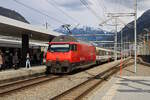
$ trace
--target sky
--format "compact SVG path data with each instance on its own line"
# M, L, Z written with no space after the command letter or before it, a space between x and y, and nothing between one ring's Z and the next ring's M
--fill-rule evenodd
M106 20L110 18L109 16L108 18L108 13L133 13L134 11L134 0L0 0L0 6L14 10L18 12L26 18L31 24L44 27L47 21L49 29L55 29L59 27L63 24L69 24L73 26L71 27L79 27L85 25L85 26L98 27L105 30L111 31L115 28L109 24L114 24L114 20L111 20L101 26L98 25L102 23ZM137 0L138 2L138 14L137 12L138 18L144 12L149 9L150 5L150 0ZM131 17L121 17L121 22L118 23L122 24L118 27L122 28L124 24L126 24L131 21L132 21L134 17L129 16Z

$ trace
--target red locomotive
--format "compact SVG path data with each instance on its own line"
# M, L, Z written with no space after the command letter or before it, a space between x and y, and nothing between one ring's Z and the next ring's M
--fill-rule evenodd
M55 37L49 44L49 46L46 57L46 67L47 65L46 73L68 73L74 70L79 68L83 68L88 67L94 64L96 64L96 48L92 45L88 43L86 43L79 41L74 38L70 36L67 36L63 35L61 36Z

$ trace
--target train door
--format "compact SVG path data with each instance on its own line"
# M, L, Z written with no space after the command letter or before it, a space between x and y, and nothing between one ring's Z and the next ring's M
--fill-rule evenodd
M78 62L78 55L77 48L78 50L77 45L78 44L71 44L70 47L72 53L71 56L73 62Z

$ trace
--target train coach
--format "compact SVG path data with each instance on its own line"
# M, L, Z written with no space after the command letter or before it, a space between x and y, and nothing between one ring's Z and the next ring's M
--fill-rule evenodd
M89 43L82 41L76 39L70 36L64 35L56 37L49 43L49 45L46 57L46 72L47 74L52 73L68 73L76 69L81 68L86 68L91 66L92 65L99 64L102 62L109 61L107 60L112 59L113 55L113 52L114 51L101 48L96 47L90 43Z
M100 63L108 61L109 62L110 61L115 60L114 50L107 49L99 47L96 47L96 60L97 64L101 64ZM121 53L118 51L116 51L117 55L117 59L120 59L121 57Z
M100 63L114 60L113 58L114 54L114 51L112 50L102 48L98 47L96 47L96 64L100 64Z

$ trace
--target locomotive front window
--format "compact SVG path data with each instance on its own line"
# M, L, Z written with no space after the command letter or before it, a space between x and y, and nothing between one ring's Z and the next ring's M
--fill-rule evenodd
M69 50L69 44L51 44L49 47L49 51L54 52L68 52Z

